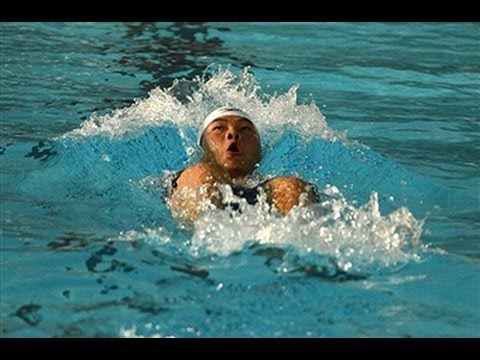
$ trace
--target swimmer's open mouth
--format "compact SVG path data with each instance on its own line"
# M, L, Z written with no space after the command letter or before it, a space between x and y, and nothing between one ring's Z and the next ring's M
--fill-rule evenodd
M239 153L240 151L237 145L233 143L234 144L232 144L227 148L227 152Z

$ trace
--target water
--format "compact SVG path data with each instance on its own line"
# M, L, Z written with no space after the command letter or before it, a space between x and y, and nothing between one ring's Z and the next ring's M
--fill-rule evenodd
M479 135L480 49L478 24L224 23L115 24L105 23L4 23L0 25L2 62L0 104L2 121L0 150L1 188L1 334L5 337L378 337L476 337L480 335L479 235L480 163ZM195 132L206 114L216 106L231 103L254 115L264 145L260 174L296 175L316 184L329 197L323 205L297 209L284 218L270 214L262 203L253 206L241 204L242 214L212 210L191 227L172 220L164 199L163 180L168 172L180 170L199 158Z

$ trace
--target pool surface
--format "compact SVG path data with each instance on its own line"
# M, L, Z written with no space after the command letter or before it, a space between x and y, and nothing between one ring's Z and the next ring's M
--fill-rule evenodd
M480 337L480 55L480 24L456 23L0 23L1 80L0 177L1 194L0 261L0 337ZM192 226L174 221L165 202L165 178L198 160L201 153L196 143L197 129L211 109L224 104L240 107L253 116L262 140L262 161L256 172L267 175L297 175L313 183L325 194L325 203L297 209L284 217L269 212L264 203L240 205L240 212L217 210L206 213Z

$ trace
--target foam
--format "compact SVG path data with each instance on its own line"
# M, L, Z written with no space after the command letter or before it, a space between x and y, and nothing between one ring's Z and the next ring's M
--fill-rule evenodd
M306 104L298 104L297 94L298 86L292 86L286 93L269 95L264 92L256 79L247 67L237 75L228 69L218 68L209 68L203 76L188 80L184 79L176 80L170 88L164 89L158 87L151 90L146 99L138 99L131 106L113 111L107 115L92 114L79 128L65 134L64 138L80 138L101 135L114 138L125 136L132 136L153 127L159 127L168 122L172 122L181 129L198 129L205 117L214 109L220 106L226 105L240 108L255 117L255 123L261 135L266 132L272 137L272 131L290 125L300 132L310 136L318 136L328 139L344 138L344 135L329 128L322 113L314 103ZM189 135L185 135L191 143L195 143L195 139Z
M373 192L368 202L362 206L357 207L348 202L335 187L324 188L324 193L330 193L330 198L319 204L295 208L285 217L271 211L263 198L255 205L248 205L244 199L235 198L240 205L240 211L231 212L227 210L211 209L202 214L194 225L191 240L181 243L174 240L175 235L163 227L141 231L131 231L121 234L120 239L126 241L142 240L165 250L175 244L176 250L198 258L214 256L227 257L256 245L277 247L288 251L277 271L282 272L289 272L301 265L333 266L331 270L337 269L351 273L373 273L379 271L396 270L411 261L420 261L420 254L425 247L420 242L423 222L416 220L409 210L404 207L399 208L387 215L380 214L377 194ZM223 193L230 200L234 200L234 194Z
M322 261L326 258L342 271L355 272L369 272L387 268L394 268L419 258L419 241L422 230L422 222L417 220L407 208L400 207L387 215L380 214L377 192L372 192L369 201L360 207L349 202L333 185L322 189L329 197L324 203L296 209L284 217L269 211L266 201L259 201L254 207L239 199L241 214L217 209L212 209L201 216L193 227L179 237L178 229L168 226L138 230L128 230L121 233L118 240L132 241L141 239L155 246L197 257L216 255L227 256L255 245L280 247L288 250L289 254L278 270L288 272L301 261ZM82 139L97 136L105 136L114 139L124 137L134 137L149 129L173 123L184 142L189 157L195 155L196 131L205 117L215 108L222 105L235 106L253 115L264 146L273 143L285 134L285 127L301 136L302 140L319 139L349 143L344 134L336 132L328 126L323 115L315 104L298 104L296 85L284 93L270 95L263 92L261 86L247 67L237 75L228 69L218 68L192 80L178 80L168 89L155 88L149 94L148 98L136 101L131 107L115 110L110 115L100 116L94 114L77 129L65 134L63 138ZM150 180L139 181L140 188L150 188ZM234 196L224 189L226 197Z
M402 207L385 216L380 214L377 194L373 192L368 203L358 208L351 204L340 194L322 203L295 209L285 217L268 211L268 207L264 202L254 206L243 203L242 215L219 210L207 213L196 222L191 247L192 253L198 256L209 254L228 256L255 243L293 249L296 255L303 257L313 254L332 257L340 270L351 272L367 272L376 271L381 268L397 267L410 261L419 259L418 252L413 250L419 246L422 229L422 222L415 219L406 207Z

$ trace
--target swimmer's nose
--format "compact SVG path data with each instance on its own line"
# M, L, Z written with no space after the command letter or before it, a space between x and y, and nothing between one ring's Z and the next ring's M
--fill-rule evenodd
M236 133L231 132L233 131L229 131L227 135L227 139L229 140L236 139L234 140L239 140L240 138L240 134Z

